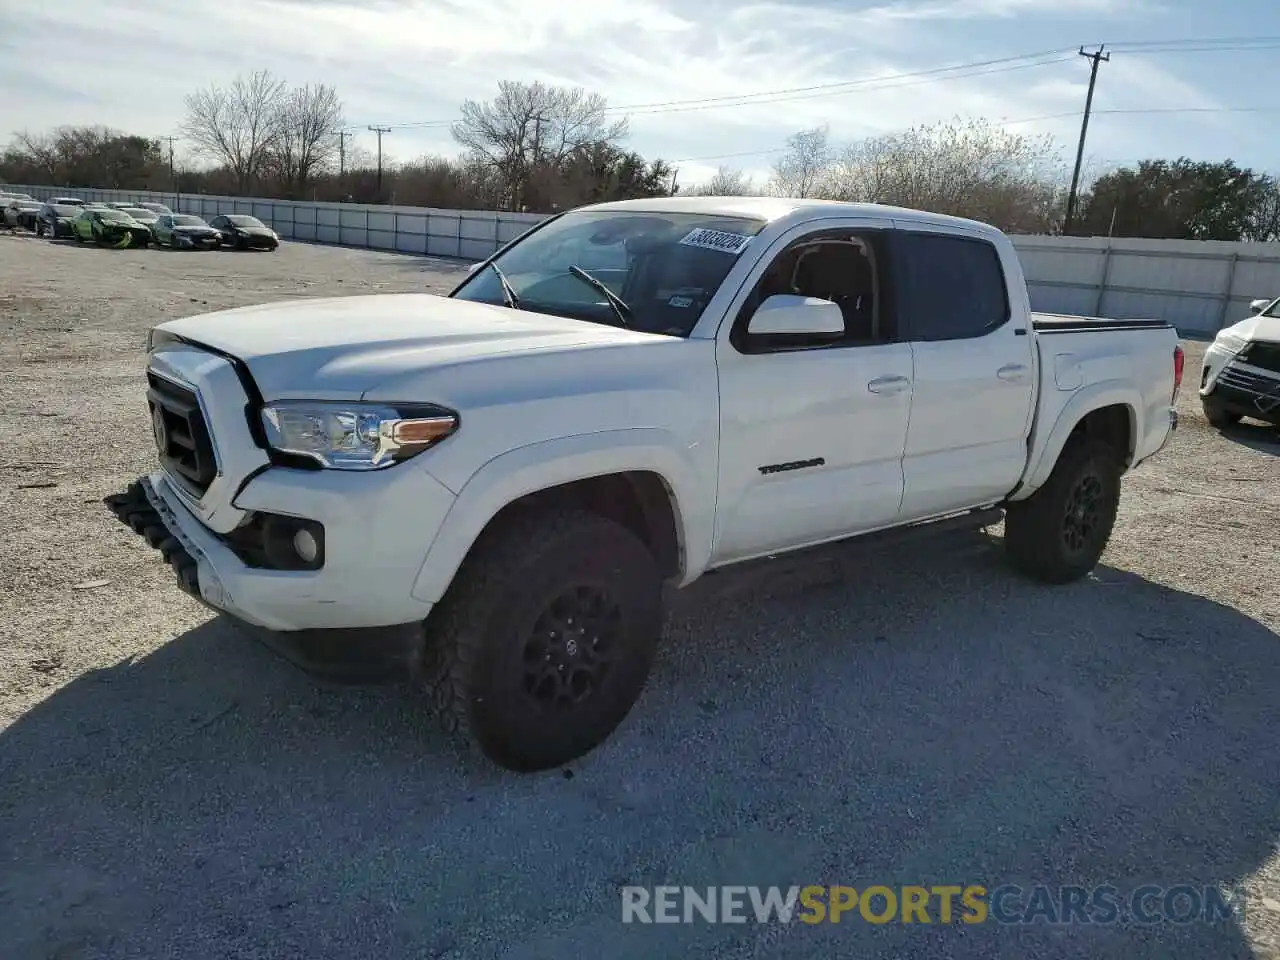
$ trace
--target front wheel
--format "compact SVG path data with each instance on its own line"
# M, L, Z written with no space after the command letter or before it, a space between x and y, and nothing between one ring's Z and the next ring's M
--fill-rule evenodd
M662 582L656 563L645 545L620 525L582 510L539 510L482 535L428 624L427 681L446 727L472 736L487 757L509 770L530 771L554 767L583 756L608 738L629 712L642 691L652 665L662 627Z
M1005 521L1005 550L1013 566L1034 579L1053 584L1069 583L1088 574L1096 565L1108 543L1118 511L1121 469L1112 447L1079 434L1068 441L1046 483L1029 498L1008 505Z
M1215 400L1207 398L1202 401L1202 409L1209 424L1216 428L1221 429L1233 426L1239 423L1242 418L1240 414L1228 410Z

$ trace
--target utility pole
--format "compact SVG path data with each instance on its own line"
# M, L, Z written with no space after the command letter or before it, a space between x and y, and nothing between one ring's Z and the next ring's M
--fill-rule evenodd
M178 204L177 198L179 193L179 189L175 164L174 143L178 138L174 136L167 136L163 137L158 137L156 140L167 141L169 146L169 165L175 200L175 208Z
M382 194L382 177L383 173L382 150L382 140L383 134L391 131L391 127L385 127L371 126L367 129L377 134L378 141L377 156L377 188L379 200L381 200Z
M1100 45L1095 53L1086 53L1082 45L1078 54L1091 60L1091 71L1075 163L1067 203L1067 208L1063 228L1063 235L1070 235L1073 225L1078 199L1078 189L1084 150L1098 70L1100 62L1109 62L1111 54L1104 54L1105 45Z
M346 140L354 135L350 132L344 131L339 131L338 134L339 141L340 167L339 177L341 182L345 174L345 155L346 151L345 146Z

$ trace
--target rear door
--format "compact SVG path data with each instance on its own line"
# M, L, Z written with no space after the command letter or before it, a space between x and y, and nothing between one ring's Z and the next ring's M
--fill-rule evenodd
M912 349L914 369L912 407L904 454L904 494L900 519L911 521L1002 499L1016 484L1025 468L1035 389L1034 337L1030 333L1029 306L1023 289L1011 286L1009 277L1021 284L1022 273L1011 244L994 244L986 235L910 224L895 235L895 263L900 270L903 327Z

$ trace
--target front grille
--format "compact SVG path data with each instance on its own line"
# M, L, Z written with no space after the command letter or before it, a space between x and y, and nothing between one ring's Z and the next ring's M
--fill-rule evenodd
M154 437L161 465L170 476L189 492L200 498L217 475L216 460L209 431L194 391L148 371L149 388L147 395Z
M1251 343L1238 355L1238 359L1252 366L1280 373L1280 342L1255 341Z
M1248 370L1242 369L1233 362L1227 365L1218 376L1217 387L1223 387L1252 396L1280 395L1280 378L1271 377Z

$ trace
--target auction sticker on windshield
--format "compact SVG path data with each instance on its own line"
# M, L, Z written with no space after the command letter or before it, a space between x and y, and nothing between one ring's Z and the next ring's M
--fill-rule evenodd
M752 238L748 235L703 228L696 228L678 242L681 244L722 251L735 255L741 252Z

